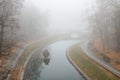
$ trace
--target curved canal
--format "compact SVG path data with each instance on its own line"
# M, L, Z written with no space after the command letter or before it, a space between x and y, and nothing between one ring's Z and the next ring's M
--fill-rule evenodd
M41 70L39 75L41 75L36 79L39 80L84 80L83 78L72 65L68 60L66 57L66 52L67 48L68 48L72 45L78 42L79 41L68 40L70 41L63 41L57 42L48 46L47 48L44 48L48 50L50 54L49 58L48 58L44 60L43 61L42 67L40 67L40 71Z

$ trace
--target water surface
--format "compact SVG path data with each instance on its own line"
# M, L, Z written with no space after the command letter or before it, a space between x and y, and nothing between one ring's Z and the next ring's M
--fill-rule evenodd
M70 63L66 57L66 52L67 48L68 48L72 45L78 42L79 41L74 41L70 40L68 41L61 41L48 46L47 49L49 50L50 54L50 60L48 64L49 65L44 64L42 65L42 69L40 74L40 78L39 76L38 80L84 80L82 77Z

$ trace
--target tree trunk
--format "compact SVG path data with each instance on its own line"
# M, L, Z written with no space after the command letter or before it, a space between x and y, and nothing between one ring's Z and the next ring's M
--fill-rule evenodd
M4 33L3 35L4 31L4 25L2 23L1 28L0 38L1 36L0 41L0 57L2 53L2 51L3 39L4 35L3 37Z

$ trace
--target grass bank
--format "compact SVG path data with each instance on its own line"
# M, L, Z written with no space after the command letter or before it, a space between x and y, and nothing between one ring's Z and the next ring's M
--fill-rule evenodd
M69 54L71 58L80 69L92 80L120 80L120 78L119 78L107 70L105 69L101 66L96 63L84 54L84 53L81 49L79 44L77 44L73 46L69 49Z
M38 40L38 42L33 43L26 48L24 50L20 58L19 58L15 68L12 73L10 79L11 80L20 80L18 79L17 79L20 73L21 67L22 65L23 67L27 59L32 52L38 48L42 48L45 47L45 46L57 41L62 40L67 38L67 35L57 35L55 36L47 37L40 40Z

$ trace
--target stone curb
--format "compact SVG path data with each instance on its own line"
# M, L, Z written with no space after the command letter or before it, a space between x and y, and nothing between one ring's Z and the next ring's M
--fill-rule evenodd
M81 75L82 75L85 80L91 80L81 69L77 66L71 58L69 54L70 48L68 48L66 52L66 56L69 61L75 68L79 73Z
M35 42L32 42L24 46L22 50L21 50L14 63L13 64L12 68L9 74L8 75L7 79L5 80L10 80L11 74L13 71L15 67L17 62L21 56L24 50L32 44Z
M27 65L33 54L41 48L38 48L36 49L30 54L25 63L22 70L22 73L20 74L21 78L17 80L23 80L24 76L24 72Z
M25 49L31 45L38 42L42 40L43 39L39 39L35 41L32 41L23 47L22 46L22 50L17 54L19 54L15 60L15 62L14 62L12 67L6 79L6 80L10 80L11 74L13 71L16 65L16 64L21 56Z
M34 50L33 52L31 52L31 54L28 57L23 66L20 76L20 78L18 80L23 80L24 76L25 69L28 63L29 63L29 60L31 59L32 56L35 52L38 51L39 49L41 49L40 47ZM37 43L40 42L42 39L38 40L35 43ZM43 39L44 40L44 39ZM34 43L34 42L33 42Z

